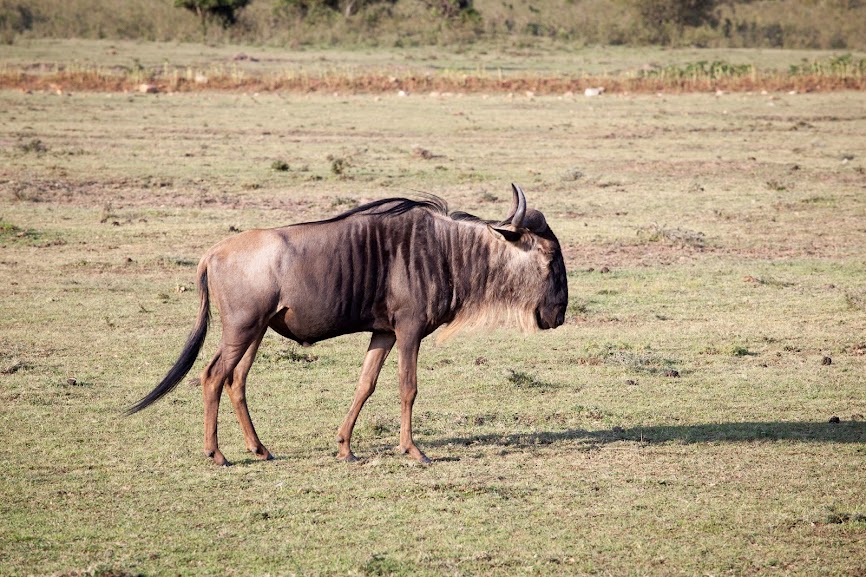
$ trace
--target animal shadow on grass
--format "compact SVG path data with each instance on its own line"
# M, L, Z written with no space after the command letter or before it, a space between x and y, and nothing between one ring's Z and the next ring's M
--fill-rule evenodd
M803 422L742 422L698 424L694 425L637 427L626 429L615 427L611 429L591 431L580 429L526 433L517 433L506 435L493 434L435 439L425 442L430 446L455 444L470 445L474 444L525 447L565 442L604 444L622 441L634 441L646 443L733 443L775 441L789 441L809 443L866 443L866 421L848 421L839 423Z
M259 465L263 463L263 460L254 456L245 456L241 458L229 459L229 463L227 466L230 468L239 468ZM276 455L272 454L272 458L267 461L270 462L278 462L291 460L291 457Z

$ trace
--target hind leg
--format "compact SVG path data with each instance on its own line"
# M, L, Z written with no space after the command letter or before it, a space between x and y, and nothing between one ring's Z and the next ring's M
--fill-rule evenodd
M216 465L226 466L230 464L218 448L217 429L217 421L219 406L224 380L221 373L218 369L221 364L221 352L219 349L208 365L203 371L200 380L203 395L204 415L204 452L206 457L212 458Z
M254 361L266 329L249 345L241 360L235 368L231 382L226 384L227 391L232 402L238 421L243 433L247 449L261 459L269 460L273 458L272 454L266 449L259 439L251 419L247 405L245 392L247 375Z
M225 466L230 465L218 447L217 422L220 399L223 388L227 383L231 387L235 369L240 362L253 341L254 337L226 340L224 331L223 340L220 344L216 354L204 370L200 379L202 387L204 406L204 451L206 456L212 458L215 464ZM261 334L257 330L256 335Z

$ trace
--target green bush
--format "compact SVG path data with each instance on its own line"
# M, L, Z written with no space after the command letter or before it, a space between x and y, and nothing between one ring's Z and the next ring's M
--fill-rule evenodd
M183 8L197 15L200 21L203 39L207 34L208 21L216 20L225 30L237 22L238 16L238 12L247 6L251 0L175 0L175 6L179 8Z
M634 0L635 7L650 42L668 44L681 37L686 27L699 27L705 24L714 24L714 10L717 0Z
M0 1L0 41L5 44L11 44L16 36L21 33L29 30L33 28L35 17L32 8L23 2L17 2L6 0Z

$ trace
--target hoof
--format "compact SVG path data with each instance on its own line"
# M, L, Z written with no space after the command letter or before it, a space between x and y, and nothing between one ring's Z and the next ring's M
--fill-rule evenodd
M247 449L252 453L259 459L268 461L270 460L274 460L274 457L264 446L253 449Z
M206 457L212 459L213 463L218 466L222 466L226 467L231 466L231 463L224 457L220 451L213 451L207 452L206 450L205 455Z
M344 456L339 456L338 454L338 460L339 460L346 463L355 463L359 461L359 459L351 452Z
M399 452L408 456L415 459L419 464L424 465L430 465L432 462L427 456L416 447L414 446L408 449L401 446L397 448Z

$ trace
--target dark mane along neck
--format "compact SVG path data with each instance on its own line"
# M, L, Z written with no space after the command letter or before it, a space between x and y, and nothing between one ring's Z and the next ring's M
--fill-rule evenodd
M319 221L319 223L328 223L340 221L355 215L361 214L373 216L398 216L416 209L426 209L437 214L447 215L448 211L447 203L440 198L433 195L425 195L425 198L418 200L397 197L378 200L363 204L331 218Z

